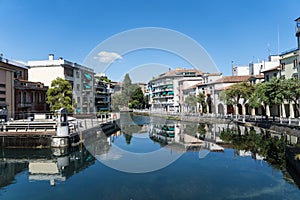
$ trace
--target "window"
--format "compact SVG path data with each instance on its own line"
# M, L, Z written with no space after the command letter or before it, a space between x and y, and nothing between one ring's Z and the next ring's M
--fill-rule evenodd
M274 73L273 76L276 77L277 77L277 73Z
M73 77L73 69L68 68L64 68L64 74L67 76Z
M1 101L5 102L7 100L4 98L0 98L0 102Z
M23 103L26 103L27 101L26 96L26 92L24 92L23 95Z
M81 90L80 89L80 84L77 84L77 91Z
M6 92L7 91L0 91L0 94L4 94L5 96Z
M33 104L34 100L34 94L35 93L31 92L31 101Z
M298 63L297 59L294 59L293 63L294 61L294 67L297 67L297 61Z
M4 84L0 84L0 88L1 87L5 88L7 86Z
M266 75L266 81L269 81L269 75Z
M280 69L283 70L285 70L285 63L281 63L280 65Z
M76 78L79 78L79 71L76 71Z
M21 92L18 92L18 103L22 103L21 102L22 95Z
M298 75L294 75L294 79L298 80Z
M77 97L77 102L79 105L80 101L80 97Z

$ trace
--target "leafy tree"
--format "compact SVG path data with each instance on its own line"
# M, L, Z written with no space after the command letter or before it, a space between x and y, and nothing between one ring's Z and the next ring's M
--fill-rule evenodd
M99 81L103 81L107 83L110 83L111 81L108 77L104 76L102 76L98 78Z
M66 80L58 77L59 78L57 78L51 82L51 87L48 89L47 94L47 102L50 106L50 110L53 112L61 108L67 108L67 109L69 113L73 113L75 105L74 101L72 97L72 88L70 83Z
M134 84L133 85L129 75L127 74L126 74L122 83L122 90L121 94L116 94L112 96L112 108L113 110L117 110L120 108L119 107L142 108L144 105L145 100L144 99L144 95L142 95L143 99L140 96L140 92L143 93L140 91L137 90L141 88L138 85ZM134 96L133 98L131 97Z
M200 92L196 98L197 98L197 103L199 103L201 108L202 108L202 112L205 112L206 108L206 98L205 94L201 93Z
M188 94L190 95L186 97L185 102L186 103L188 107L196 107L197 105L197 99L195 94Z
M251 84L246 82L241 82L243 83L239 83L232 85L232 86L225 90L226 98L227 98L227 102L229 102L235 105L238 105L241 99L243 100L242 104L246 104L247 101L250 97L254 90L254 88Z
M296 79L285 79L287 80L283 80L283 94L285 99L289 101L291 101L295 104L296 108L298 111L299 114L300 112L300 106L298 102L298 101L300 98L300 80Z
M251 96L249 100L249 103L250 107L254 108L258 107L263 104L266 105L279 104L283 103L285 97L286 91L285 84L283 79L273 78L270 81L257 84L254 91Z

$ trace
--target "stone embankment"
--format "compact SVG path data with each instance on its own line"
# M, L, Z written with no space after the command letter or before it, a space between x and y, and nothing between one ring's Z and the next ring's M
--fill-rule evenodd
M272 120L266 119L260 117L250 118L246 118L244 121L241 116L237 117L231 115L207 114L187 113L165 112L161 112L139 111L134 111L133 113L137 115L141 115L165 118L171 120L190 122L201 123L208 123L212 124L217 123L225 124L234 123L245 126L254 126L280 133L284 133L290 135L300 137L300 126L294 124L280 123Z

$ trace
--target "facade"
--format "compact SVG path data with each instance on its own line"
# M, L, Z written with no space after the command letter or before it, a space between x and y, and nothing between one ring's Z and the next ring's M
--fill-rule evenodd
M249 74L247 75L263 75L262 71L267 70L274 67L279 66L279 61L280 57L276 55L270 55L268 61L264 61L255 63L253 62L249 64Z
M298 79L299 77L299 71L298 73L299 66L298 59L299 53L298 55L299 51L298 49L292 49L281 54L280 57L280 61L279 76L287 79L292 78Z
M14 93L15 99L15 103L14 107L15 107L14 119L25 119L33 115L33 113L47 113L49 110L48 106L46 103L46 93L48 89L49 88L43 85L45 84L38 82L31 82L26 80L16 79L14 81L14 86L15 90Z
M298 60L297 58L298 62L298 66L300 66L300 51L299 53L300 49L300 17L295 20L296 24L296 35L297 39L298 53ZM300 70L299 68L298 75L299 80L300 78Z
M232 75L235 76L249 75L250 74L249 67L250 66L234 66L232 69Z
M99 74L95 75L95 102L96 112L103 112L110 111L111 109L111 99L112 87L111 83L104 80L101 80L101 77L103 77L107 78L105 74Z
M72 87L73 93L73 98L75 101L76 106L75 113L91 113L95 112L94 77L94 73L93 69L65 60L62 58L55 60L53 54L49 54L49 60L33 61L28 61L29 71L29 80L37 82L44 82L45 85L50 87L52 81L58 77L62 78L69 81Z
M7 118L12 118L14 117L15 109L15 99L14 90L15 84L14 80L17 78L26 79L28 78L28 70L26 66L20 63L10 60L3 58L0 54L0 119L4 119L7 120Z
M204 74L200 71L195 69L184 69L178 68L178 69L167 71L169 72L164 73L150 81L148 85L149 89L151 110L177 111L176 112L180 111L181 104L182 104L184 99L183 96L183 91L186 87L190 87L198 82L202 82L203 80L202 75Z
M247 76L225 76L208 85L208 87L212 88L212 92L210 96L210 100L208 103L208 105L212 111L211 112L211 113L222 114L233 114L248 115L253 114L251 115L258 114L262 114L264 111L262 107L255 110L251 110L246 101L244 103L242 98L237 106L231 105L226 105L226 103L221 100L220 101L220 96L221 92L233 85L237 83L248 82L252 84L258 83L263 81L263 76L261 75L253 76L249 75Z

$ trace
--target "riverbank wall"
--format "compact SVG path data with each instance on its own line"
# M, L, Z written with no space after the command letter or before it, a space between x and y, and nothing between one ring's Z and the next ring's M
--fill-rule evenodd
M134 111L133 114L140 115L158 117L164 118L168 120L182 121L186 122L203 123L207 123L211 124L215 123L228 124L233 123L238 125L247 126L253 126L265 129L279 133L283 133L289 135L300 137L300 126L293 125L283 124L278 123L271 120L258 118L256 120L250 119L243 120L241 117L224 116L212 114L206 114L184 113L175 113L159 112L161 113L153 112L149 112Z
M45 129L37 130L33 129L31 122L27 123L29 128L23 128L26 126L21 126L19 122L18 128L15 126L5 125L4 130L0 130L0 148L48 148L53 147L53 141L61 143L58 147L66 148L78 145L84 141L84 140L97 134L97 131L101 131L106 134L112 133L118 130L118 126L115 124L118 119L114 120L110 120L88 119L79 120L78 126L76 130L72 130L68 136L64 137L60 137L56 136L56 130L54 126L52 129ZM39 123L39 127L43 127L43 126L43 123ZM44 124L45 128L48 124Z

